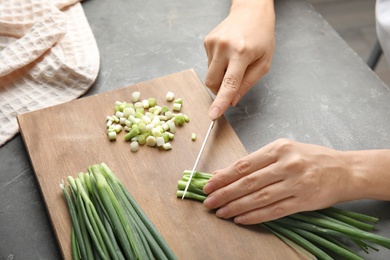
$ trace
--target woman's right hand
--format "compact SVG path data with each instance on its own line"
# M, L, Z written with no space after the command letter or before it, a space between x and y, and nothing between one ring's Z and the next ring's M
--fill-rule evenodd
M219 117L226 111L230 104L235 106L238 102L260 78L269 71L271 65L275 44L275 17L273 0L233 0L231 10L227 18L221 22L218 26L205 37L204 44L208 58L208 70L206 75L205 84L216 96L216 97L209 110L209 117L213 120Z

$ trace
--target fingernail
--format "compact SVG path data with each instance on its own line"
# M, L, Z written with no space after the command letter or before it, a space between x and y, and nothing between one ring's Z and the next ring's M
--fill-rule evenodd
M212 209L214 206L216 202L215 198L212 196L210 196L206 198L203 203L205 207Z
M228 213L228 209L226 208L221 208L216 211L216 216L220 218L224 218Z
M234 218L234 222L237 224L241 224L245 223L245 221L246 217L244 216L238 216Z
M232 106L235 107L240 99L241 97L240 93L239 95L238 93L233 100L232 102Z
M209 116L211 120L214 120L218 118L219 117L220 109L217 107L215 106L211 108L209 112Z
M207 182L203 188L204 193L209 194L214 191L215 187L213 183L211 182Z

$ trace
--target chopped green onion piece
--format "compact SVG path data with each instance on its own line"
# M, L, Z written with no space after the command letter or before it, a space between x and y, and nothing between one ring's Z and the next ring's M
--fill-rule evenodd
M140 92L136 91L132 93L132 102L134 103L139 101L140 97Z
M164 150L171 150L172 148L171 144L168 142L167 142L163 144L162 147Z
M151 147L156 146L156 144L157 142L155 137L153 136L148 136L146 139L146 144Z
M156 127L154 128L153 128L151 132L154 137L160 137L161 135L161 131Z
M125 124L127 127L131 127L132 126L132 122L130 120L126 120L125 123Z
M116 123L119 123L120 120L119 119L117 116L113 115L112 117L112 121Z
M163 145L165 142L164 137L160 136L158 137L156 137L156 144L158 147Z
M169 129L171 133L175 133L176 127L174 121L171 120L170 119L167 123L169 127Z
M135 111L134 108L130 107L126 107L123 112L123 117L127 118L131 115L135 115Z
M174 138L174 134L170 132L166 131L165 133L167 133L169 137L170 140L173 140Z
M142 100L143 109L144 108L146 109L149 108L149 104L148 100Z
M138 151L139 145L137 141L132 141L130 144L130 148L132 152L134 152Z
M119 107L119 111L122 112L123 112L123 110L127 107L127 103L126 102L122 102L122 103Z
M139 129L140 129L140 133L144 133L148 131L145 123L144 122L140 122L138 125Z
M116 140L117 136L117 133L115 131L111 131L107 133L108 137L108 138L110 141L115 140Z
M166 100L168 101L172 101L174 98L174 93L172 92L168 92L166 95Z
M168 107L164 105L161 110L161 111L164 115L167 111L169 111Z
M168 111L163 114L168 118L166 119L171 119L173 116L173 112L172 111Z
M138 111L136 111L135 118L142 119L143 115L144 114Z
M176 124L180 125L184 125L185 123L185 117L181 114L179 114L175 116L174 119Z
M115 126L114 131L117 133L121 132L123 128L121 128L123 127L119 124Z
M136 109L139 108L143 108L143 106L142 102L139 101L134 104L134 105Z
M191 137L192 141L196 141L197 135L194 133L192 133Z
M132 138L140 134L140 129L137 127L133 127L135 128L132 128L130 132L124 135L124 140L126 141L130 141L131 139Z
M119 112L119 108L122 103L123 102L117 101L116 100L114 107L114 112L115 114L118 110Z
M135 110L136 114L137 112L143 114L145 113L145 108L141 107L137 108Z
M157 103L156 104L156 99L154 98L150 98L149 97L148 102L149 107L155 107Z
M174 103L181 104L182 104L182 98L178 98L174 100Z
M172 109L175 111L181 111L181 106L183 106L179 103L174 103Z
M124 117L121 117L120 120L119 124L121 125L125 125L125 121L128 119Z
M118 119L122 117L123 117L123 112L119 111L117 111L115 115Z
M164 143L168 142L170 139L170 138L167 132L165 132L161 134L161 137L164 139Z
M146 132L138 136L138 142L141 146L142 145L146 143L146 138L151 134L148 132Z

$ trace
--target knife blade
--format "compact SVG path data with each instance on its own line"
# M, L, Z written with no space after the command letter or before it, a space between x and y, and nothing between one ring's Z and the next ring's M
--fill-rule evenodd
M215 121L214 119L213 121L211 121L209 128L207 132L204 140L199 153L196 160L192 170L188 181L182 196L182 199L184 199L184 198L189 186L194 173L200 158L203 152L204 148L206 144L212 128L213 128Z

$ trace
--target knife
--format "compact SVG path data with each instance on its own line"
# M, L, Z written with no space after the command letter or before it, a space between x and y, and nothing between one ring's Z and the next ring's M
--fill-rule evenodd
M197 158L196 160L193 168L186 186L182 196L182 198L183 200L190 184L192 178L198 163L201 156L206 143L210 134L212 128L213 128L215 121L214 119L213 121L211 121L210 125L204 140Z

